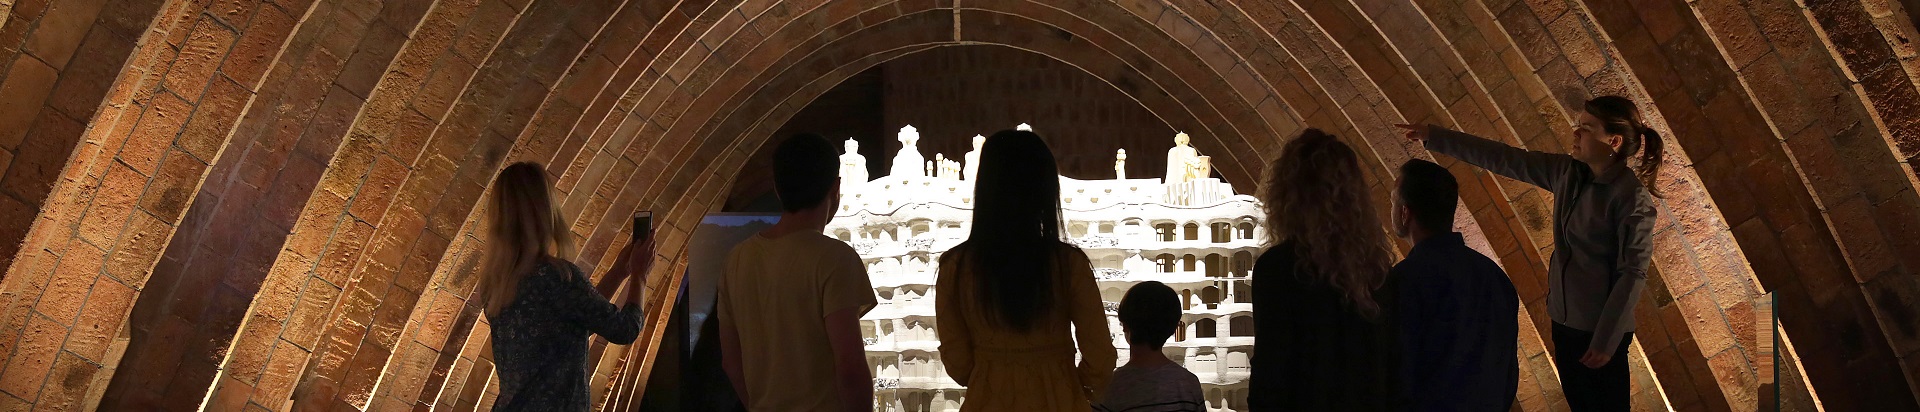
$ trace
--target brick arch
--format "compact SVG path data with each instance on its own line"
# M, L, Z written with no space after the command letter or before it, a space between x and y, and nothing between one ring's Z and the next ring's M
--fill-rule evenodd
M599 236L595 236L595 238L599 238ZM588 242L591 243L591 241Z
M756 131L755 133L749 133L745 135L751 138L765 137L765 132ZM710 142L714 139L689 139L689 141L701 141ZM704 176L702 175L706 172L702 172L703 174L696 174L696 176ZM793 105L794 108L797 109L799 105ZM777 122L772 125L777 127L778 123ZM810 96L807 100L811 100ZM725 178L720 181L726 180Z
M624 236L614 236L614 240L620 240L620 238L624 238ZM749 136L755 136L755 134L749 134ZM797 107L797 105L793 105L793 107ZM697 140L694 141L697 142Z

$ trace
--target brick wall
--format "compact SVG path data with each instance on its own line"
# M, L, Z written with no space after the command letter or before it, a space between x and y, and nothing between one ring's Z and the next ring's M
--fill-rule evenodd
M1394 122L1433 122L1535 150L1564 151L1579 99L1607 93L1633 97L1670 142L1649 292L1640 303L1633 365L1636 409L1700 411L1763 409L1780 400L1788 410L1920 409L1920 174L1919 57L1913 0L1470 0L1115 2L1007 0L890 0L775 1L469 0L0 0L0 268L0 409L281 410L481 410L497 396L485 319L471 302L488 179L506 162L546 163L582 249L569 258L601 277L627 239L626 215L642 208L660 215L657 274L678 269L688 231L703 213L764 204L766 143L798 129L860 139L873 171L885 170L904 123L921 129L923 154L964 155L973 136L1028 122L1049 139L1069 177L1108 178L1114 148L1129 148L1129 175L1158 178L1173 131L1187 131L1224 177L1246 192L1286 138L1306 127L1323 127L1361 149L1375 199L1384 207L1394 164L1434 156L1395 137ZM1462 179L1466 237L1509 269L1523 300L1521 410L1564 410L1544 332L1545 260L1551 254L1550 193L1441 158ZM635 346L592 344L592 396L600 409L628 410L650 371L663 312ZM1778 297L1779 347L1760 342L1753 301L1765 293ZM654 276L643 288L674 291L671 276ZM651 293L650 308L670 307L669 293ZM1774 350L1787 373L1770 373Z

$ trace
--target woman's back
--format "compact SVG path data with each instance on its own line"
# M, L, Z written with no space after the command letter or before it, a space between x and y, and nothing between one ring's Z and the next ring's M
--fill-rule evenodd
M1028 332L997 326L988 320L990 308L983 306L974 285L975 272L969 258L970 246L964 243L947 252L941 260L935 298L942 357L948 372L956 381L970 388L962 411L1022 410L1027 411L1063 410L1086 411L1089 407L1090 388L1105 388L1117 358L1089 260L1080 250L1062 243L1054 243L1054 270L1047 273L1055 278L1051 310L1035 321ZM1074 366L1076 339L1082 356L1081 365Z
M496 411L549 410L584 411L591 406L588 397L587 336L598 333L614 344L630 344L640 332L642 320L638 302L629 302L625 308L618 308L598 293L580 270L569 262L548 258L535 263L532 273L521 279L514 300L489 316L495 364L499 375L501 390L494 407Z
M1384 317L1366 318L1344 301L1342 292L1323 283L1309 281L1298 272L1298 249L1292 241L1272 248L1262 254L1254 267L1255 355L1251 358L1250 402L1257 410L1392 410L1396 397L1396 356L1391 325ZM1390 313L1390 294L1373 294L1380 299L1381 314Z

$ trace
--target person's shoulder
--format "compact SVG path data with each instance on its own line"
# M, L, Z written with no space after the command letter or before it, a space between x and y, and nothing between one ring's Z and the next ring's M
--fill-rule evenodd
M1617 179L1622 183L1616 185L1615 192L1609 196L1613 208L1618 209L1623 212L1631 212L1643 210L1649 213L1657 213L1655 197L1650 189L1643 185L1635 176L1628 176Z
M585 275L580 268L571 262L560 258L542 256L534 263L531 274L524 279L529 282L567 283L574 281L585 281Z
M810 244L806 247L823 258L817 261L821 266L853 270L858 270L864 279L866 269L863 258L849 243L820 233L800 234L807 237L802 241Z
M1254 271L1291 271L1297 258L1296 244L1291 241L1285 241L1266 248L1256 259Z
M1198 376L1185 367L1177 363L1169 363L1160 368L1157 372L1167 376L1169 379L1180 382L1192 381L1193 383L1198 384Z
M728 260L738 259L751 253L760 247L764 239L757 232L736 243L730 247L727 253Z
M836 258L850 256L858 258L858 253L848 242L817 232L806 232L802 233L792 233L787 235L795 238L793 243L807 250Z
M968 251L972 248L971 240L966 240L950 248L946 251L942 253L938 260L942 264L958 263L955 261L961 258Z
M1056 253L1067 258L1069 262L1076 263L1085 263L1090 266L1090 259L1083 249L1070 242L1064 241L1056 241L1053 246Z

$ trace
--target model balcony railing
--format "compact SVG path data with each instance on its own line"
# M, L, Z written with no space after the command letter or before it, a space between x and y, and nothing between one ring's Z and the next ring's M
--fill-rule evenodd
M1077 246L1083 249L1106 248L1116 248L1119 244L1119 239L1111 236L1101 235L1097 235L1071 239Z
M859 255L870 255L877 246L878 242L871 240L856 240L849 243L856 251Z

